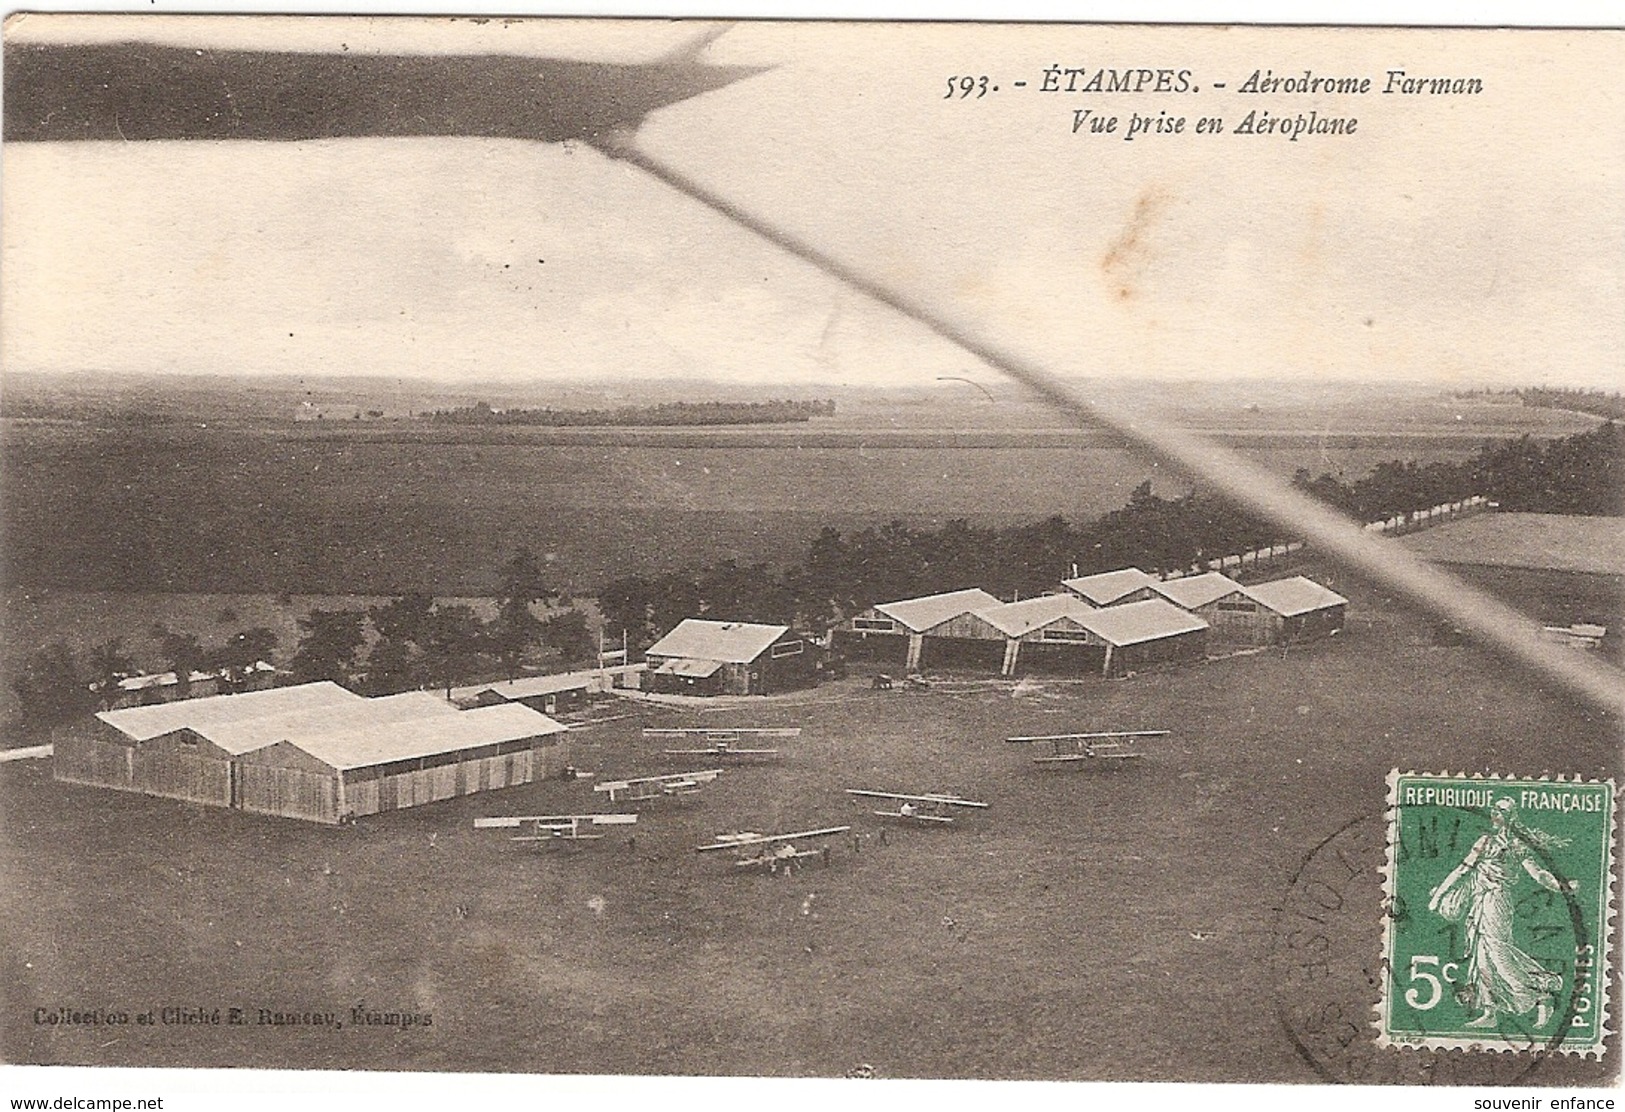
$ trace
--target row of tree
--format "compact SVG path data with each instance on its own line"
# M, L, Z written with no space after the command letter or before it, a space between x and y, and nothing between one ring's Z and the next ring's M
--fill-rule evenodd
M1555 440L1538 440L1526 435L1514 441L1487 442L1467 461L1453 463L1436 461L1426 464L1392 461L1381 463L1365 477L1350 484L1326 473L1314 479L1301 468L1294 477L1295 485L1361 521L1387 520L1480 493L1498 502L1504 511L1615 517L1625 511L1621 500L1625 487L1625 430L1610 420L1590 431Z
M548 652L569 663L592 656L596 648L583 614L573 609L538 619L532 605L558 599L541 560L523 547L500 569L494 617L486 621L468 604L439 601L425 593L409 593L364 610L315 610L298 620L302 638L288 665L291 682L302 683L326 679L355 684L372 694L381 695L430 686L449 687L462 680L496 671L513 678L531 659Z
M426 594L407 594L366 609L314 610L298 619L299 640L283 671L288 682L336 681L376 696L425 687L440 687L491 674L517 675L526 664L546 656L569 664L594 657L597 646L584 614L572 608L538 619L532 605L557 600L540 559L523 548L500 571L495 617L483 620L471 605L438 601ZM94 645L82 658L62 642L50 643L29 656L11 680L26 725L41 730L118 704L126 695L119 682L140 672L122 637ZM208 675L218 693L242 690L256 674L256 665L271 661L279 640L275 630L259 626L233 634L217 645L207 646L197 635L156 624L149 631L162 667L176 674L174 698L189 697L195 675Z
M1061 578L1131 566L1158 573L1201 568L1210 560L1296 539L1214 495L1199 490L1173 500L1157 496L1148 481L1136 489L1125 506L1077 527L1060 516L1011 527L984 527L953 519L938 529L915 529L900 521L848 534L826 527L810 541L804 558L784 568L726 560L694 570L617 578L603 586L598 601L607 626L644 645L685 617L783 623L818 632L878 602L978 585L1006 599L1052 590ZM1294 481L1298 486L1360 521L1386 520L1483 493L1509 510L1575 514L1617 514L1625 477L1621 472L1622 431L1611 425L1550 443L1531 440L1487 444L1463 463L1386 461L1355 482L1299 470Z
M631 639L644 644L685 617L784 623L819 632L877 602L978 585L1001 597L1027 596L1053 589L1061 578L1133 565L1159 572L1193 568L1212 558L1280 542L1279 531L1203 492L1164 500L1146 482L1136 489L1126 505L1080 527L1059 516L1010 527L979 526L957 518L936 529L916 529L900 521L847 534L826 526L810 541L805 558L781 570L762 564L742 565L730 559L692 571L617 578L600 591L599 604L608 629L625 629Z
M754 402L713 401L664 403L648 406L624 406L611 409L558 410L550 408L522 408L496 409L483 401L470 406L434 411L426 416L429 421L446 424L515 425L558 427L586 427L705 426L792 423L806 422L814 417L834 415L835 400L783 400Z
M124 637L115 637L92 646L81 659L64 643L54 641L29 656L11 682L27 724L44 728L114 705L126 694L120 684L140 671ZM188 698L196 675L208 676L218 692L228 693L243 689L255 674L257 665L270 659L279 641L275 630L260 626L234 633L218 645L208 646L194 633L173 630L159 622L149 630L165 669L174 672L175 697Z

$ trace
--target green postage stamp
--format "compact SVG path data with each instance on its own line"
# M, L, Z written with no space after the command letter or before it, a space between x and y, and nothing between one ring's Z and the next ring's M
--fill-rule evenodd
M1390 774L1382 995L1378 1014L1379 1039L1388 1046L1602 1054L1607 1029L1613 862L1614 788L1612 781L1525 780L1403 773Z

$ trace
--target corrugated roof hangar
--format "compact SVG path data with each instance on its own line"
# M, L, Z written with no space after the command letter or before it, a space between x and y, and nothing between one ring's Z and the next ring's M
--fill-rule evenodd
M420 691L368 700L329 682L215 697L98 713L93 725L57 740L54 775L59 779L255 812L331 823L484 790L524 783L561 772L568 762L563 725L529 708L513 704L462 712L436 696Z

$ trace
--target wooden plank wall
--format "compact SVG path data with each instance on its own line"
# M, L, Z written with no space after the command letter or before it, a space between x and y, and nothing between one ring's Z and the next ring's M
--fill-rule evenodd
M337 782L336 776L288 768L242 763L239 767L242 810L251 812L330 823L338 823Z
M61 781L133 791L133 747L113 744L80 735L64 733L54 739L53 777Z
M133 785L136 790L155 796L193 801L224 807L230 804L230 766L227 761L183 752L151 751L138 745L134 752L134 768Z
M225 761L189 753L116 744L89 737L65 735L57 741L53 759L53 776L59 780L222 806L230 805L230 767Z
M544 775L560 775L566 763L563 745L555 745L538 750L530 750L367 779L347 780L345 787L346 809L357 817L410 807L444 799L533 782L538 766L544 769Z

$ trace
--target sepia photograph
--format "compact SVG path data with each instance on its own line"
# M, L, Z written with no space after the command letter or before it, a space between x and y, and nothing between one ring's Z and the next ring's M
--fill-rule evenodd
M0 1041L8 1097L34 1097L26 1067L847 1081L860 1102L908 1081L1178 1082L1212 1086L1536 1086L1575 1103L1619 1084L1616 788L1625 760L1625 206L1625 30L1585 28L15 12L4 21L0 340Z

